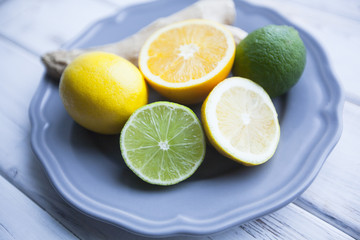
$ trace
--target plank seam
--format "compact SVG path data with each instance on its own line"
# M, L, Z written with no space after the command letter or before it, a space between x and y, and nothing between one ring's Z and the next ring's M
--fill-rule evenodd
M104 3L110 6L114 7L118 7L120 6L115 3L107 0L95 0L98 2Z
M13 239L15 239L15 238L11 232L1 223L0 224L0 228L4 229L5 231L8 235L9 236Z
M343 18L354 21L354 22L358 22L360 20L356 17L352 16L347 16L342 13L339 13L335 11L330 10L325 8L321 9L317 7L313 6L310 5L312 4L305 3L301 1L297 1L291 0L290 2L294 5L299 5L297 6L301 7L314 10L317 11L321 11L327 14L336 16L340 18ZM272 5L271 8L274 9L278 9L276 6ZM275 2L280 3L278 0ZM252 2L248 0L247 0L247 2ZM269 4L268 6L270 6Z
M292 203L299 207L323 221L337 229L350 237L354 239L360 239L360 233L357 233L357 231L351 227L347 225L341 221L330 215L320 211L310 202L300 197Z
M41 209L47 214L53 218L57 223L63 227L76 238L80 240L79 236L72 231L63 224L60 221L44 208L40 205L24 191L23 190L20 186L20 188L12 181L11 177L10 177L0 169L0 177L2 177L23 194L37 206ZM2 226L0 222L0 227L3 227L7 232L7 229Z
M0 34L0 39L1 39L10 43L16 47L17 47L37 57L41 56L40 55L40 54L26 47L19 43L15 40L1 33Z
M354 104L355 105L360 106L360 96L359 96L347 91L345 91L345 101L347 101Z

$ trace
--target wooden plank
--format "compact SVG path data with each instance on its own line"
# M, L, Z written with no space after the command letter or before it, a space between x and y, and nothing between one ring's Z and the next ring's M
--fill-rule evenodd
M39 54L47 51L56 49L69 40L73 38L87 26L96 19L104 17L114 11L114 6L123 7L130 2L128 0L119 2L109 0L113 4L105 5L100 2L95 0L89 1L83 0L74 2L69 0L53 3L43 0L37 2L29 1L23 2L19 0L13 1L5 1L0 9L0 33L4 34L17 42L22 44L31 51ZM341 81L348 92L359 96L359 92L360 84L353 76L358 76L360 73L355 57L360 54L360 22L353 17L358 15L356 6L357 2L353 0L348 0L346 5L340 1L333 0L329 4L324 5L313 1L306 1L304 4L296 0L282 2L284 1L275 0L267 1L255 0L250 3L255 3L270 7L276 10L298 25L304 28L316 38L326 50L335 73ZM143 2L147 0L137 0L131 4ZM340 58L349 60L347 61L336 61ZM64 12L67 12L66 17L63 17ZM45 22L41 19L47 19ZM338 12L342 12L339 16Z
M360 54L360 21L356 20L352 17L348 17L333 13L334 11L339 12L348 12L352 5L357 5L352 11L357 11L356 15L360 17L358 10L358 0L355 4L352 0L350 6L343 1L338 1L334 3L331 11L323 11L323 8L327 8L328 4L319 2L311 4L301 4L296 0L288 1L274 0L268 1L256 0L247 1L256 5L268 7L275 10L295 24L302 28L312 35L318 41L325 51L328 57L334 73L343 86L346 92L355 96L360 96L360 82L357 77L360 75L360 69L358 66L358 57Z
M107 0L107 2L111 3L115 6L116 6L120 9L126 7L130 7L128 6L134 5L150 2L153 0L121 0L123 1L115 0Z
M334 227L322 221L313 215L299 207L293 204L289 204L288 206L278 211L257 220L252 221L232 230L218 236L214 236L210 238L214 240L231 239L271 239L278 240L285 239L283 240L292 239L302 240L315 239L319 240L338 239L336 240L345 239L353 239L353 238Z
M294 4L294 5L298 4L309 7L309 8L321 10L322 12L326 12L334 14L343 17L359 21L360 20L359 7L359 1L357 0L341 0L343 1L335 0L327 0L325 5L323 1L304 0L287 0Z
M144 239L92 219L72 209L55 193L48 181L39 163L31 154L28 135L30 127L27 116L27 107L41 75L42 68L37 60L8 42L0 41L1 62L0 69L0 95L8 101L0 101L0 121L4 127L1 128L0 140L2 144L0 148L0 170L7 178L32 199L73 232L82 239L112 239L116 237L120 239ZM341 178L336 180L324 178L324 183L319 183L317 189L310 191L318 179L314 183L297 203L328 221L346 230L348 222L359 225L357 220L353 222L352 218L358 216L351 212L351 208L360 209L352 195L351 177L359 183L356 173L359 169L355 162L357 150L353 144L349 147L341 146L342 141L346 145L351 141L356 145L358 130L352 133L351 129L357 126L354 122L359 122L358 107L351 104L345 104L344 121L349 130L347 135L343 135L339 144L330 156L318 178L319 178L331 159L335 167L330 167L331 176ZM356 60L352 60L358 51L358 36L356 31L358 24L330 13L325 14L318 10L307 7L271 0L289 18L317 37L331 56L331 61L336 68L348 92L358 96L359 85L355 81L359 69L355 66ZM276 234L270 231L274 228L284 236L294 236L304 239L296 230L306 228L304 234L310 239L319 238L344 239L348 238L327 224L303 212L291 204L285 208L260 220L250 222L241 228L236 228L220 234L209 236L203 239L240 239L257 239L278 239ZM65 27L58 26L61 30L50 29L45 26L42 30L38 27L23 34L22 29L29 20L29 29L34 24L44 25L43 21L44 17L53 14L56 9L65 9L57 4L51 5L44 2L47 13L41 13L42 9L31 11L35 1L21 2L17 0L11 3L14 8L9 7L9 1L0 3L6 8L0 8L0 32L4 31L10 39L20 39L19 43L40 53L59 45L76 35L74 30L69 29L70 33L63 33ZM342 163L344 156L352 162L345 170L346 175L336 173ZM346 190L346 197L335 196L344 185ZM320 236L313 232L309 225L320 226ZM5 228L0 226L0 234L9 235ZM67 0L61 4L69 6L74 2ZM342 214L342 210L336 211L343 204L346 214ZM334 34L335 27L340 29L342 33ZM86 26L86 21L93 22L92 18L81 23ZM327 185L325 194L320 190ZM80 5L86 1L81 1L73 4ZM100 1L92 6L101 5ZM29 38L29 34L38 34ZM60 37L60 41L56 41L56 36ZM337 150L337 157L332 157ZM340 42L347 42L347 44L337 44ZM105 11L110 7L102 7ZM75 19L73 11L70 15ZM325 231L331 232L330 237ZM290 220L286 216L292 216ZM317 212L326 213L322 215ZM285 233L280 231L286 229ZM349 203L346 202L349 197Z
M323 219L357 239L360 239L360 156L359 146L360 126L360 106L347 102L344 109L344 124L342 136L339 142L325 163L318 176L313 183L308 189L295 203Z
M0 175L0 220L0 239L25 239L29 240L48 239L70 240L77 239L75 236L54 219L47 213L7 181Z
M97 224L98 222L78 212L66 204L54 190L50 184L39 162L33 155L30 146L30 141L29 137L30 129L30 125L28 117L28 107L35 90L40 80L44 70L37 58L8 42L0 39L0 45L1 59L7 59L0 64L0 84L6 87L0 87L0 96L2 96L2 101L0 101L0 120L4 127L0 128L0 173L55 218L82 239L101 239L104 235L103 231L107 233L107 224ZM21 71L17 70L21 67Z
M31 94L40 78L42 67L38 65L38 60L15 46L0 40L0 51L5 53L8 60L0 68L0 78L4 79L7 89L0 88L0 96L4 96L9 90L7 105L0 105L0 118L8 120L6 127L1 129L2 142L7 144L0 146L0 172L19 189L39 205L68 229L81 239L111 239L115 236L120 239L146 239L129 233L86 216L68 206L52 188L40 164L31 153L28 134L30 130L29 122L25 117L32 94ZM260 239L264 236L270 239L286 239L290 236L295 236L300 239L307 239L311 238L326 239L330 234L335 236L339 239L348 239L348 237L328 224L308 214L292 204L282 210L260 219L246 224L241 227L229 230L220 234L205 237L202 239L233 239L239 235L244 239ZM6 69L10 69L16 64L28 67L21 71L12 71L6 78L2 77ZM11 92L21 83L28 80L29 76L36 79L25 88L19 88L16 95ZM4 108L11 105L12 111L5 111Z
M116 9L113 4L106 4L106 1L86 0L80 0L74 1L70 0L56 1L39 0L34 1L11 0L13 1L6 1L1 4L0 13L0 33L4 35L34 52L41 54L47 51L58 49L63 44L76 36L93 22L99 19L114 13Z
M166 238L163 240L179 240L184 239L193 240L202 239L200 240L211 239L217 240L244 239L297 239L301 240L314 239L352 239L351 237L325 222L317 218L293 204L291 204L286 207L272 214L245 224L239 227L228 230L220 233L199 238L193 237L184 238L182 237ZM112 239L115 237L119 239L124 239L147 240L148 238L133 235L127 232L103 223L94 220L73 210L63 202L60 198L51 188L40 168L35 168L36 163L34 158L32 166L31 176L25 176L26 172L24 168L20 166L13 169L11 177L15 185L21 189L45 209L60 222L72 231L81 239ZM19 156L12 156L11 160L19 159Z
M0 102L0 121L3 127L0 130L0 137L1 147L0 156L2 162L6 162L6 156L15 150L13 144L20 142L27 136L30 125L28 114L28 108L32 97L43 73L44 69L40 62L32 55L26 52L7 41L2 40L0 43L1 61L0 68L1 75L0 88L0 94L2 98Z
M146 240L146 238L134 235L111 226L97 221L85 216L69 207L52 189L40 167L38 166L37 161L34 159L26 164L13 166L10 171L7 172L13 183L23 191L65 226L73 232L81 239L111 239L115 236L120 239L127 239ZM330 239L330 235L334 239L353 239L334 227L308 213L293 204L291 204L286 207L274 213L257 220L249 222L238 228L234 228L221 233L204 237L199 239L212 239L216 240L225 239L246 239L303 239ZM19 161L19 159L27 160L29 157L24 157L25 153L19 148L16 154L9 157L9 161ZM184 238L165 238L165 240L179 240ZM189 237L188 240L195 240L200 238ZM27 168L31 168L30 172Z

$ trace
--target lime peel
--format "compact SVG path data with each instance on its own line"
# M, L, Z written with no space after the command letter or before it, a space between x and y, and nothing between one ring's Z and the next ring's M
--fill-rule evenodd
M250 79L263 87L272 98L279 96L285 93L295 85L299 80L304 70L306 63L306 48L297 30L292 27L284 25L268 25L252 32L237 45L236 50L235 59L232 71L234 75Z

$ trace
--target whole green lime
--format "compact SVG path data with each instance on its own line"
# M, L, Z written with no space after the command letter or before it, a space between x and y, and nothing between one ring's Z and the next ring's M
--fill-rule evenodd
M252 32L243 40L237 45L235 59L232 71L234 75L250 79L262 86L271 97L276 97L285 93L293 86L297 83L301 76L305 67L306 59L306 50L304 44L297 31L292 27L284 25L269 25Z

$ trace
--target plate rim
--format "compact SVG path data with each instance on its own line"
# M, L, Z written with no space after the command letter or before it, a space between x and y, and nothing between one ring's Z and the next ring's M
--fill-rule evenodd
M110 208L102 203L96 202L77 190L65 176L65 174L59 166L55 172L53 164L58 165L54 155L48 147L45 140L45 133L50 124L42 114L39 106L45 102L50 93L48 86L49 82L45 74L41 80L37 89L31 101L29 109L29 115L31 126L31 147L35 155L43 167L52 185L62 198L73 207L85 214L101 221L106 222L134 233L146 236L155 236L194 235L204 235L219 232L233 226L241 224L253 219L277 210L296 199L300 194L304 192L313 181L329 155L341 136L342 128L342 113L344 105L344 95L341 86L332 73L328 59L323 49L317 41L308 33L272 9L237 0L234 0L235 4L240 4L257 13L261 12L267 17L295 27L299 31L300 35L310 42L314 49L314 54L321 62L319 71L322 77L328 80L325 84L330 91L329 95L333 96L324 108L327 118L331 118L331 122L336 123L335 127L329 123L326 125L327 133L327 141L323 136L318 144L322 144L322 151L311 151L309 154L318 159L311 172L307 174L305 180L295 188L288 184L287 187L275 193L285 196L281 192L287 192L286 198L282 197L280 202L275 196L276 201L269 202L272 204L263 204L249 214L240 218L237 216L241 208L233 209L225 214L213 219L202 221L188 218L179 214L175 218L168 221L153 222L142 219L136 216L123 211L119 213L124 218L120 219L107 214L104 214L102 210ZM119 15L127 12L133 9L144 8L149 5L165 3L164 0L151 1L152 2L133 5L122 9L113 15L99 20L93 24L77 37L64 46L66 48L70 47L82 39L91 31L92 31L102 24L115 18ZM274 198L274 193L270 196ZM143 225L139 224L141 221Z

